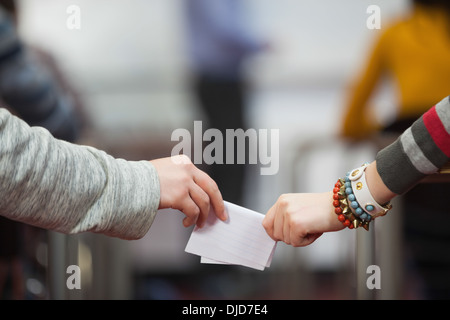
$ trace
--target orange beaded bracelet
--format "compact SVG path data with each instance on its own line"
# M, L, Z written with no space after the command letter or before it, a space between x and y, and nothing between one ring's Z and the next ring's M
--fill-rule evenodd
M354 214L349 205L345 188L345 184L343 179L338 179L334 186L333 193L333 205L339 221L343 223L345 227L352 229L362 227L367 230L369 230L369 221L363 221L356 216Z

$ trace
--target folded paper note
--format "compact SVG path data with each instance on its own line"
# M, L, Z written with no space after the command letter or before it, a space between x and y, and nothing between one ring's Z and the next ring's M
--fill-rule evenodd
M206 263L227 264L240 265L260 270L270 266L273 254L276 247L276 241L269 237L262 225L264 215L255 211L225 201L225 205L228 215L227 221L220 221L212 211L211 211L205 224L202 228L195 227L184 251L201 256L201 262Z

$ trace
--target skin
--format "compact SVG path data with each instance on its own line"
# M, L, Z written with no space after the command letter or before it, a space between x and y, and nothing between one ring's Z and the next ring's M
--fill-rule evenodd
M182 155L172 157L162 158L150 161L157 170L160 182L160 200L159 209L169 208L176 209L184 213L186 216L183 220L183 226L188 227L195 224L200 228L204 225L210 210L211 206L216 215L220 220L225 221L227 217L222 196L216 183L209 175L195 166L187 156Z
M294 193L281 195L273 206L268 210L263 221L263 226L270 237L276 241L282 241L289 245L296 247L301 247L309 245L326 232L338 231L344 229L343 224L337 219L332 202L332 191L321 193ZM376 163L375 161L370 164L366 170L366 178L369 189L374 199L381 204L385 204L397 195L390 191L383 182L376 169Z

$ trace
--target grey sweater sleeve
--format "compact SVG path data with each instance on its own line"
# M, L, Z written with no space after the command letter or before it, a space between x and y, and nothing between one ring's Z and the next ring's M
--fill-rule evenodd
M9 113L6 109L0 108L0 214L8 218L50 230L71 234L89 231L123 239L138 239L144 236L151 226L157 211L160 197L159 180L156 170L149 161L129 161L115 158L95 148L73 144L54 138L46 129L39 127L30 127L23 121Z
M377 170L386 186L393 192L397 194L402 194L406 192L422 180L425 176L433 174L439 171L450 159L450 97L446 97L426 112L409 127L394 143L379 151L376 158L377 164Z

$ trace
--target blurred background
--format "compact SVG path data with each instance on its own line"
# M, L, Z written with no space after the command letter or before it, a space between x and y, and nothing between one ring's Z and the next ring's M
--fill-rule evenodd
M389 20L410 11L410 1L366 0L240 0L246 15L247 32L264 43L264 49L255 52L245 63L241 73L247 84L243 117L248 128L279 129L279 173L269 176L260 175L258 165L250 165L243 176L241 204L264 214L283 192L320 192L330 190L337 179L350 169L374 158L378 146L366 141L350 144L336 138L351 83L364 64L375 40ZM169 156L172 148L171 133L178 128L191 128L194 120L205 119L206 115L193 88L194 73L184 0L48 0L42 1L16 0L18 33L26 43L50 56L71 87L85 117L85 123L79 143L95 146L115 156L131 160L150 159ZM354 229L325 235L308 248L293 248L278 243L271 267L262 272L241 267L200 264L199 258L184 252L191 230L182 227L182 214L160 212L148 234L138 241L126 241L90 234L66 236L49 232L38 233L25 259L27 299L353 299L358 297L358 274L362 269L367 280L366 267L358 266L356 256L359 241ZM376 298L421 298L417 279L406 268L401 236L386 246L391 250L388 257L375 262L381 269L382 288L376 291ZM377 118L382 122L395 114L396 98L394 90L387 85L376 92L373 98ZM81 267L82 290L68 290L66 268L74 264ZM381 9L381 30L369 29L366 23L371 14L366 11L371 4ZM75 11L67 11L71 5L79 9L79 29L67 25Z

